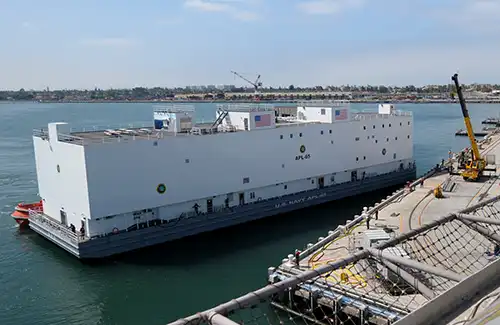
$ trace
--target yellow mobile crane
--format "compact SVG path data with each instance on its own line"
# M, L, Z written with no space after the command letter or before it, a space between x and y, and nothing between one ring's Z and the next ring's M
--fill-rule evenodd
M481 177L484 170L486 166L486 161L481 157L476 141L470 119L465 100L463 96L462 89L459 83L458 78L458 74L455 73L452 77L456 88L456 92L460 103L468 136L471 144L472 154L471 159L466 162L465 170L461 174L465 181L477 181Z

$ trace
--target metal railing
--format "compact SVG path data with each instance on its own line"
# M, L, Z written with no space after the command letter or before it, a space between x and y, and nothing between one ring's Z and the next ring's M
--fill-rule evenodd
M265 112L274 111L274 106L273 104L257 103L239 103L235 104L227 103L225 104L218 104L216 105L217 109L224 111L233 112Z
M390 324L394 323L418 325L431 324L445 324L456 318L489 292L492 286L500 285L500 258L490 251L493 245L500 245L500 209L496 204L500 199L500 195L475 205L444 216L417 228L376 245L328 262L319 267L308 270L290 263L289 269L269 270L270 284L262 288L207 310L173 322L168 325L197 325L202 324L221 325L248 324L296 324L300 323L317 324ZM396 250L407 252L408 256L395 255Z
M46 216L39 211L33 210L29 210L29 219L30 223L34 223L40 227L43 228L49 232L57 235L61 238L65 240L70 242L75 245L78 245L78 243L87 241L88 239L82 236L72 232L68 227Z
M318 106L333 107L346 107L350 105L350 101L346 100L309 100L305 101L303 100L297 102L297 106L308 107Z
M403 187L403 189L396 191L391 195L386 197L386 199L382 199L380 203L376 203L374 207L364 208L361 215L356 215L352 221L347 222L347 224L339 227L330 233L323 239L308 247L300 253L299 258L301 260L307 257L336 238L349 231L365 220L392 203L398 200L407 193L407 189ZM435 168L433 168L421 177L409 185L411 187L415 187L423 183L427 179L433 176L440 171Z
M153 105L153 110L156 114L156 112L163 113L180 113L191 112L195 112L195 105L191 104L178 104L170 103L172 104Z
M397 116L401 116L410 117L413 115L412 112L404 111L394 111L390 114L380 114L376 112L370 113L372 112L369 112L351 113L351 119L354 120L364 120L383 119L389 119L390 117Z

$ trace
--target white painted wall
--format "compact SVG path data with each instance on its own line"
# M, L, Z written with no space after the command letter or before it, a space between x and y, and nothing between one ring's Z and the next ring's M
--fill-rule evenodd
M98 217L189 201L194 197L205 198L322 175L412 158L413 154L412 139L406 137L412 133L411 117L389 116L390 117L349 123L320 124L251 131L201 136L167 137L158 141L158 145L154 147L154 141L143 140L106 144L88 144L85 148L91 215ZM167 185L167 191L162 195L155 192L159 182ZM296 160L297 156L308 155L309 159ZM299 151L301 144L307 148L304 154ZM250 178L248 183L243 182L243 178ZM385 147L386 155L381 154Z
M297 115L298 119L306 121L316 121L324 123L333 123L333 111L331 107L310 107L299 106L297 109Z
M89 216L90 212L88 196L85 162L84 147L80 145L76 145L57 141L57 132L50 132L50 140L44 140L38 137L33 138L34 143L35 161L40 195L43 200L44 209L44 213L61 222L60 210L65 211L67 216L67 225L74 224L78 230L81 225L81 220L83 216ZM49 125L49 132L59 125L56 124ZM64 123L59 126L64 127Z
M100 235L112 232L114 228L121 229L126 229L134 224L158 218L165 220L169 220L177 218L184 213L193 213L195 204L199 205L199 212L207 212L207 198L194 200L152 209L152 213L144 214L139 218L131 213L125 213L111 216L97 218L89 220L90 235ZM318 182L316 177L276 184L261 188L249 189L243 193L245 202L247 204L253 203L259 200L263 200L314 189L318 187ZM396 161L380 165L372 166L366 168L358 169L358 178L362 179L362 173L366 171L366 177L394 171L398 169L401 162L406 166L413 161L409 158L408 160ZM351 181L351 170L334 174L324 175L325 186L343 183ZM222 195L211 197L214 211L225 206L225 200L228 195ZM233 193L229 206L237 206L239 203L239 193Z
M35 153L40 195L44 201L45 213L59 221L62 207L67 214L68 222L79 228L82 216L88 216L89 235L111 232L113 228L124 229L133 224L157 218L167 219L176 218L182 213L193 211L194 203L198 204L200 213L206 211L207 199L212 198L214 209L224 206L226 197L231 196L230 206L239 205L239 192L244 193L245 203L276 197L317 188L317 177L324 177L325 186L351 181L351 170L358 170L358 178L362 177L363 170L368 176L397 170L401 162L406 167L413 159L412 116L376 115L366 115L363 119L348 123L312 124L293 126L282 126L272 129L198 136L167 137L155 140L141 140L80 145L55 141L58 135L52 134L50 142L34 136ZM156 192L159 183L164 183L168 189L163 195ZM131 213L143 209L152 209L138 218ZM69 127L65 124L56 124L61 132ZM306 148L304 153L299 152L302 145ZM58 131L49 125L54 134Z

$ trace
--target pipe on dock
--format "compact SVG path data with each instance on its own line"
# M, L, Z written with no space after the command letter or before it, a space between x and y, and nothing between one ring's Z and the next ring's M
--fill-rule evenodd
M373 256L390 261L391 262L402 265L438 276L454 281L459 282L466 278L466 276L458 274L457 273L440 268L399 256L394 255L379 249L371 248L366 248Z
M323 239L311 246L302 251L299 256L299 261L306 257L313 253L320 248L324 246L337 237L342 234L342 229L337 228L337 229ZM405 193L405 189L401 189L391 196L390 195L387 199L383 199L380 203L376 203L374 207L370 207L366 212L366 214L371 215L377 211L381 210L388 205ZM410 187L414 187L435 174L436 170L433 168L421 177L409 185ZM346 231L358 224L364 220L364 216L355 216L354 220L347 222L346 227Z
M477 216L468 214L458 214L458 216L460 219L464 219L469 221L483 223L495 225L500 225L500 221L499 219L495 219L482 217Z
M282 292L321 275L346 266L366 257L370 254L365 250L353 254L337 261L333 263L322 265L316 269L307 271L299 275L297 275L276 283L270 284L262 288L244 295L206 311L172 322L168 325L183 325L194 324L198 322L200 318L205 318L212 313L227 314L231 311L253 305L270 296L277 293Z
M215 312L211 312L207 314L207 322L208 324L217 325L239 325L239 324L226 317L223 316Z
M386 267L399 276L404 280L410 284L417 290L425 297L429 300L432 300L436 296L435 292L428 287L412 275L403 269L387 260L382 259L381 261Z
M388 247L392 247L413 237L417 235L427 231L435 227L448 222L454 219L456 219L458 214L466 214L474 211L487 205L500 201L500 195L494 197L474 205L467 208L463 209L456 213L451 213L433 221L427 223L409 231L404 233L400 234L395 238L382 243L376 246L377 249L382 250Z
M498 244L500 244L500 236L493 231L487 228L483 227L475 222L470 221L464 218L462 214L458 214L457 218L469 227L473 229L492 241Z

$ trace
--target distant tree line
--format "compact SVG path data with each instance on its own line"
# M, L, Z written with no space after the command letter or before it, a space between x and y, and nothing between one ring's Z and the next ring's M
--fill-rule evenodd
M109 89L105 90L96 88L92 90L30 90L20 89L16 91L0 91L0 100L28 101L37 100L63 101L100 100L157 100L172 99L177 95L181 95L199 97L202 93L201 99L211 98L216 99L223 99L229 97L251 97L254 92L254 88L238 87L232 87L228 89L220 89L205 86L201 87L170 88L156 87L151 88L137 87L130 89ZM350 93L357 97L368 95L387 95L410 94L414 95L437 94L452 94L454 88L450 85L430 85L419 87L413 85L401 86L368 85L364 86L354 85L301 87L290 85L286 87L267 87L259 90L265 97L269 97L265 94L280 93L284 94L291 93L338 93L322 96L333 97L343 97L342 93ZM500 90L500 85L494 84L472 84L463 86L465 90L489 93Z

